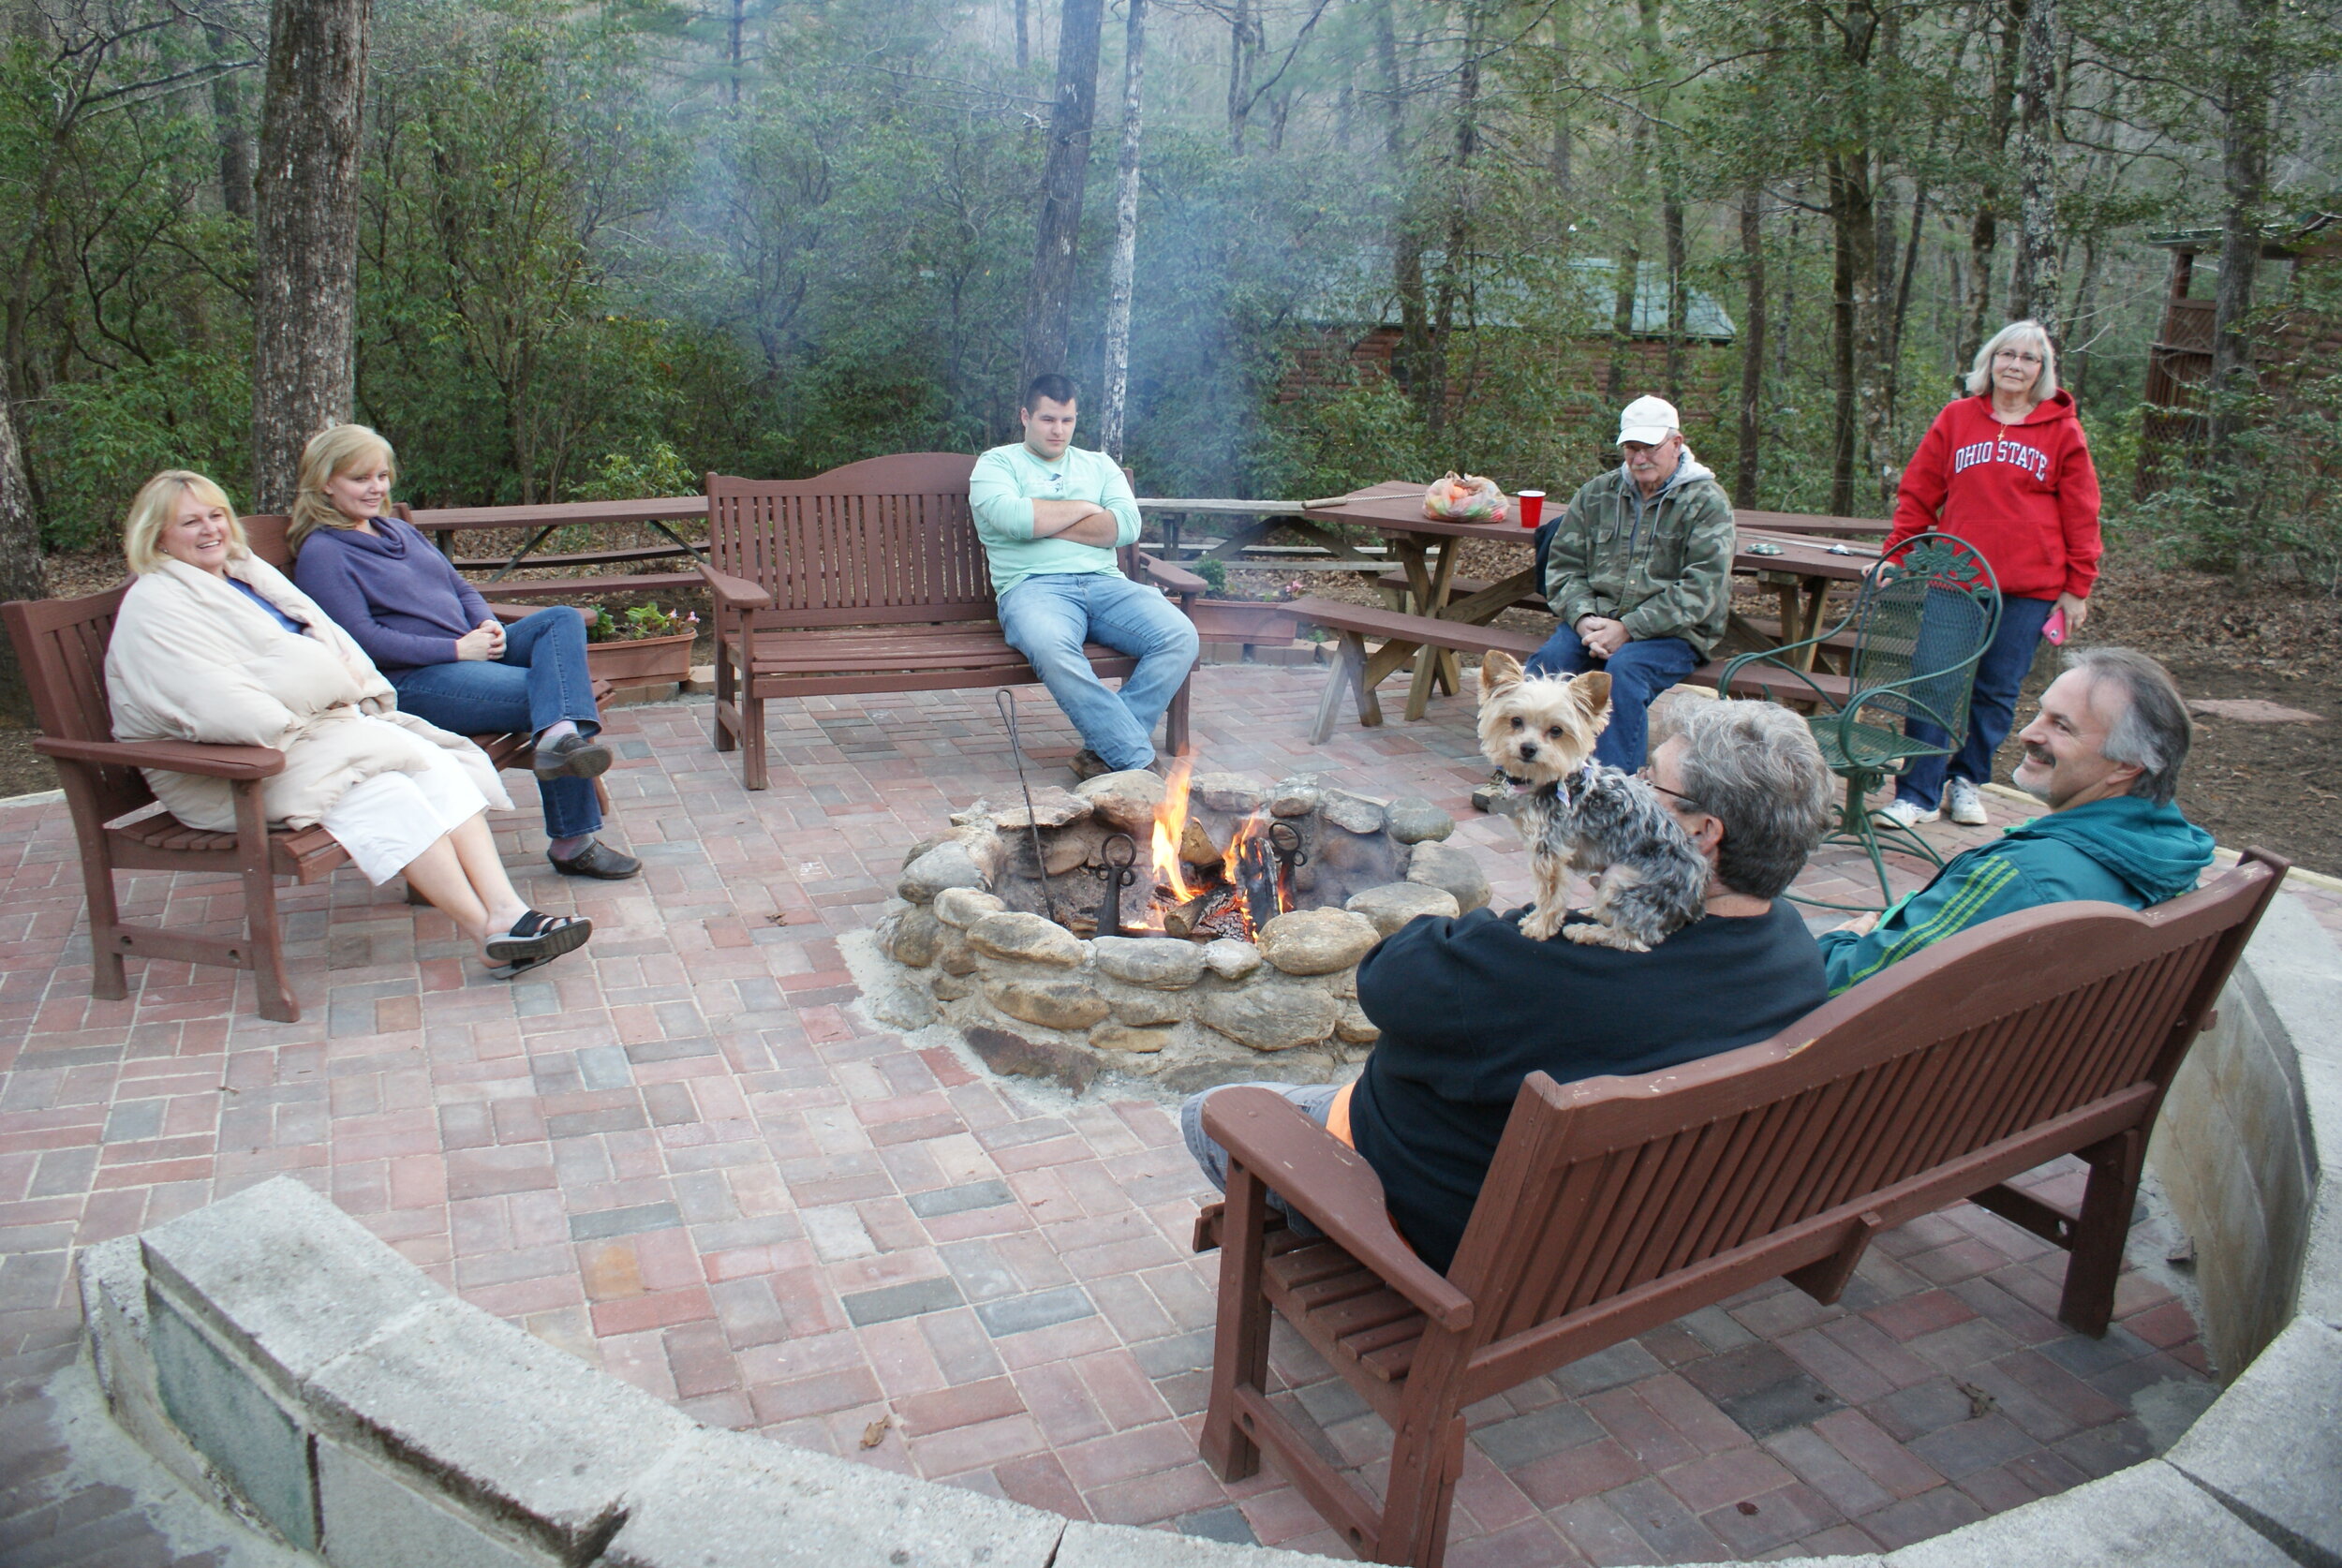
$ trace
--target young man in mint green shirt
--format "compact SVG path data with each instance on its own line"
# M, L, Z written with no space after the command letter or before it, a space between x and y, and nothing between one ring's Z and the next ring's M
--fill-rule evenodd
M1151 732L1195 661L1199 645L1193 624L1157 589L1131 582L1118 570L1116 551L1137 539L1141 520L1121 468L1107 455L1072 447L1078 394L1070 377L1049 375L1034 378L1018 411L1026 438L982 454L971 478L970 497L975 526L986 549L1001 621L1009 643L1025 655L1086 743L1072 766L1078 777L1149 767L1155 759ZM1097 678L1082 650L1091 641L1137 658L1140 664L1118 693Z

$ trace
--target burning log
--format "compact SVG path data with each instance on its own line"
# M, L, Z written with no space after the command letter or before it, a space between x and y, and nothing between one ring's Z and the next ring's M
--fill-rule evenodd
M1249 909L1251 927L1256 931L1281 913L1283 906L1279 888L1281 866L1268 840L1257 836L1245 837L1237 845L1234 856L1236 880L1240 885Z
M1213 911L1216 906L1225 901L1230 891L1223 885L1212 885L1167 911L1164 917L1164 929L1167 936L1185 938L1193 936Z

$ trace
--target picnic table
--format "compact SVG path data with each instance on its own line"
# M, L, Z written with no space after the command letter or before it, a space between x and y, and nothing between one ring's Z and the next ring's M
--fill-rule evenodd
M460 570L493 570L482 585L499 584L516 569L617 564L685 556L696 564L705 548L684 538L670 524L706 519L707 498L703 495L629 500L569 502L526 506L438 508L400 510L415 527L427 534ZM567 526L643 524L664 537L668 543L540 555L535 553L556 531ZM515 528L530 531L528 539L511 556L464 557L455 555L460 534ZM558 594L613 585L598 580L570 580L504 584L504 593ZM696 570L617 580L615 585L634 588L693 586L700 581Z
M1533 554L1534 533L1511 522L1455 522L1428 518L1422 513L1423 484L1396 480L1308 504L1304 517L1312 522L1366 525L1383 534L1402 564L1418 614L1486 627L1508 607L1541 593ZM1804 641L1817 628L1829 589L1834 583L1858 581L1877 555L1876 550L1808 534L1756 528L1741 522L1732 570L1755 575L1777 593L1781 608L1780 627L1772 633L1741 619L1738 629L1768 646ZM1369 690L1412 658L1416 662L1406 712L1419 718L1435 684L1453 693L1460 686L1456 651L1393 636L1368 659L1362 675ZM1461 552L1452 546L1475 539L1519 548L1526 558L1519 570L1459 598L1454 591ZM1786 514L1746 514L1749 520ZM1832 524L1862 520L1822 519Z

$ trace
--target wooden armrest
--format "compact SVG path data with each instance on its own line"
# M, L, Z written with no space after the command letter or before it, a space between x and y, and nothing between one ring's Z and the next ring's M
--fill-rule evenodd
M271 748L174 741L101 742L37 737L33 741L37 751L62 760L104 765L152 768L237 780L258 780L282 773L286 761L284 753Z
M772 600L769 593L747 580L718 571L703 563L697 568L708 585L719 611L753 612L770 607Z
M1238 1086L1211 1095L1204 1103L1205 1131L1289 1205L1317 1224L1329 1237L1445 1328L1457 1332L1471 1326L1473 1301L1416 1256L1389 1220L1382 1185L1369 1163L1270 1089Z
M1153 556L1141 554L1137 559L1140 570L1150 582L1177 595L1201 594L1208 589L1208 584L1198 575L1180 567L1159 560Z

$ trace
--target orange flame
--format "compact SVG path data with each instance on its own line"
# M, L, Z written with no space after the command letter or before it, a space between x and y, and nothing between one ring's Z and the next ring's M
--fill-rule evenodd
M1189 810L1189 779L1193 766L1192 758L1178 757L1166 777L1164 799L1155 812L1150 862L1157 884L1169 888L1176 901L1186 902L1195 894L1185 881L1177 850L1182 839Z
M1252 939L1258 936L1248 895L1248 869L1255 876L1265 871L1272 877L1276 913L1281 913L1291 908L1291 896L1282 864L1277 859L1267 836L1268 819L1256 811L1238 825L1223 858L1223 873L1227 883L1240 892L1234 904L1241 919L1245 939Z

